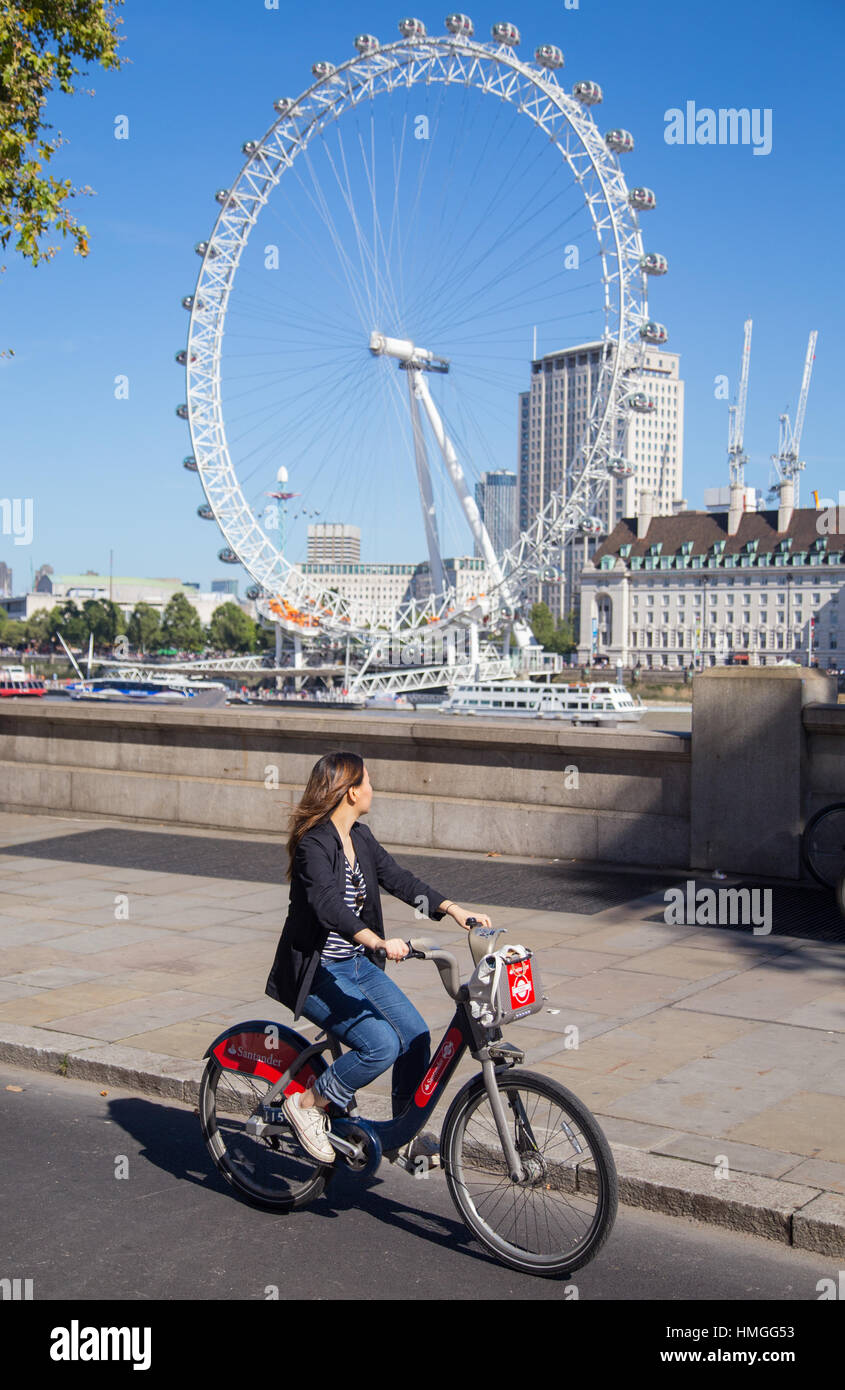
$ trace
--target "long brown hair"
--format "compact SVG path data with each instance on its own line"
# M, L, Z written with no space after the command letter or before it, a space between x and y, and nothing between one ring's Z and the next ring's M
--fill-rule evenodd
M364 773L364 761L358 754L347 752L338 752L325 755L319 759L312 769L301 800L291 814L287 848L289 860L286 878L290 880L295 852L302 837L313 827L328 817L339 804L350 788L362 784Z

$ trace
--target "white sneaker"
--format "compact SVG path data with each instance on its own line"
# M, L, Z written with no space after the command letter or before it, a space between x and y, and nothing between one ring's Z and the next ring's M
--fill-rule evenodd
M324 1109L316 1105L302 1109L301 1102L301 1092L295 1092L283 1100L283 1109L299 1141L308 1154L319 1162L329 1164L335 1161L335 1151L327 1137L327 1119Z
M416 1160L424 1157L427 1168L437 1168L442 1166L439 1138L429 1131L424 1131L413 1137L415 1138L397 1150L384 1154L390 1162L397 1162L409 1171L415 1168Z

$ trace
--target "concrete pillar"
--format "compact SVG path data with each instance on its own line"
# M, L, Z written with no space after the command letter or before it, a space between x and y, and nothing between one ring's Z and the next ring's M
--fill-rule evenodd
M742 484L735 482L731 482L729 492L728 534L732 536L736 534L744 511L744 488Z
M624 518L633 518L636 511L636 479L634 473L624 480L623 489L623 507L622 514Z
M799 844L807 779L807 746L800 711L808 703L837 704L837 679L802 667L729 668L713 667L693 679L692 775L691 780L690 863L693 868L793 879L801 877Z
M794 482L790 477L782 481L779 486L779 501L777 530L779 534L783 533L788 529L794 509Z
M637 539L643 539L647 534L654 511L654 494L648 490L642 490L640 494L640 504L637 519Z

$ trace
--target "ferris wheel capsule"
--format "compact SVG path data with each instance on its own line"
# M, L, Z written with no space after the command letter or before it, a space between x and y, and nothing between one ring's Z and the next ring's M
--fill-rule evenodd
M629 192L627 201L631 207L638 211L642 211L653 210L656 206L656 196L652 190L642 187L638 187L633 189Z
M197 472L199 471L196 459L193 455L184 457L183 462L183 466L187 471Z
M219 189L215 194L215 199L219 204L224 205L228 204L231 196L231 190L227 189Z
M630 153L634 148L634 139L631 133L625 130L620 129L616 129L607 133L605 137L605 142L609 149L616 153Z
M625 479L634 475L635 471L635 467L633 463L622 457L618 457L611 460L611 472L616 478Z
M326 61L318 61L312 65L312 73L315 78L320 79L324 79L330 77L335 71L334 65Z
M637 392L630 397L628 402L633 410L642 414L649 414L654 412L657 408L655 399L642 392Z
M560 48L554 45L542 45L535 51L535 60L539 65L548 69L558 69L564 67L564 57Z
M516 26L507 22L493 24L492 31L492 38L501 44L513 47L518 46L521 41L521 37L520 32Z
M252 140L242 142L241 150L245 155L250 156L254 155L259 148L259 142Z
M189 414L187 404L181 404L176 407L175 412L180 419L186 420L189 418Z
M181 366L186 366L189 359L188 354L186 349L181 349L175 356L175 361ZM191 353L190 357L190 361L193 365L197 360L197 353Z
M239 564L239 559L236 553L228 547L223 547L218 553L218 558L221 562L229 564Z
M426 37L426 26L421 20L414 18L404 18L399 23L399 31L402 36L406 38L422 38Z
M206 503L197 507L197 514L201 519L210 520L214 520L214 513L210 506Z
M367 34L358 35L354 40L354 45L358 52L363 55L371 54L379 49L379 41L375 36Z
M666 257L658 253L646 253L640 260L640 265L647 275L662 275L666 273L668 269L668 263Z
M668 341L668 332L665 326L659 323L652 321L648 321L640 328L639 333L640 338L652 344L661 345Z
M601 519L595 516L585 516L579 524L579 529L582 534L588 536L597 536L602 533L604 528Z
M454 13L447 16L445 22L447 29L454 35L468 38L473 36L474 32L474 26L472 21L467 15L460 13Z
M217 247L212 243L201 241L196 244L194 248L196 254L201 257L208 257L208 259L215 259L219 254Z
M295 104L294 99L288 98L277 99L273 104L274 110L280 115L287 115L293 108Z
M603 91L599 84L591 81L580 81L574 85L572 94L582 105L591 106L603 102Z
M192 296L186 296L181 300L182 307L188 311L196 310L201 311L205 308L205 302L201 299L196 299Z
M254 601L260 597L261 593L261 586L257 585L251 585L245 590L247 599Z

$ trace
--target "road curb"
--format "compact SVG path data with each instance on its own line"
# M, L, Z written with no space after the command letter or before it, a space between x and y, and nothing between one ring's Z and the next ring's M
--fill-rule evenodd
M710 1164L668 1157L614 1142L612 1148L619 1180L619 1202L624 1205L684 1218L772 1240L829 1257L845 1258L845 1195L805 1185L736 1172L719 1179ZM7 1025L0 1043L0 1063L142 1092L196 1106L204 1062L194 1063L118 1045L91 1045L90 1040L26 1026ZM367 1101L371 1118L389 1115L389 1102L375 1095Z

